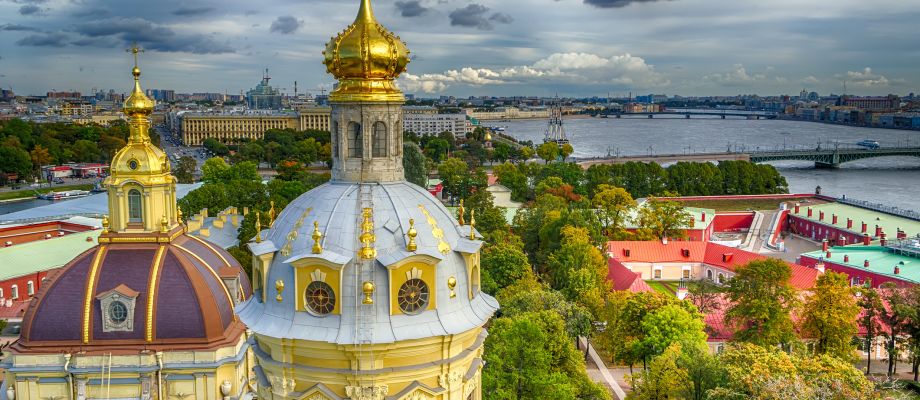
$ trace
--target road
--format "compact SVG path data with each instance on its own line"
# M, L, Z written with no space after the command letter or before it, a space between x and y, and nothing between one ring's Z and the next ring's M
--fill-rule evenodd
M202 147L191 147L183 146L179 138L175 136L163 125L157 125L155 128L161 139L160 146L166 153L169 157L174 171L178 164L177 159L186 156L190 156L194 158L197 164L196 168L195 175L200 175L202 165L209 157L206 150ZM176 159L173 158L173 155L177 155Z

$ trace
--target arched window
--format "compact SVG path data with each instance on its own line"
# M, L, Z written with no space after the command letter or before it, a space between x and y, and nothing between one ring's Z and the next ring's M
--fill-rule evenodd
M352 158L363 158L363 142L361 128L360 124L353 122L349 124L348 133L348 156Z
M480 270L479 265L474 265L472 273L472 293L474 297L480 292Z
M725 278L724 274L720 273L718 275L718 283L723 284L725 282Z
M131 189L128 194L128 205L129 217L128 221L133 223L138 222L142 222L143 218L141 193L136 189Z
M707 277L711 282L713 279L713 274L712 270L707 270Z
M32 281L28 281L27 284L27 295L29 296L33 296L35 293L35 289L34 282Z
M373 126L373 140L372 153L373 157L384 157L388 156L388 144L387 129L385 123L381 122L376 122Z

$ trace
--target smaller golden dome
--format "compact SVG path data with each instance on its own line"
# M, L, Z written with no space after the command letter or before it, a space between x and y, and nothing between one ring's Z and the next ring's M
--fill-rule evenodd
M339 81L339 85L330 95L331 101L403 101L404 97L393 82L406 68L409 62L409 50L404 42L376 21L369 0L362 0L358 15L354 22L340 34L330 40L324 52L324 63L328 71Z
M490 132L488 131L486 131L484 138L484 140L488 142L491 141L492 141L492 136Z
M147 116L151 114L155 106L155 102L145 95L140 85L139 79L141 72L139 68L135 65L132 71L135 81L134 88L131 94L124 103L123 109L124 113L130 117L135 116Z

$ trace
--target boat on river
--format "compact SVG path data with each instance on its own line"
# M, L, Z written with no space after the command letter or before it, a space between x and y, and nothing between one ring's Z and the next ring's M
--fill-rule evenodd
M36 196L38 199L49 200L56 200L69 199L88 196L92 192L83 190L68 190L70 191L51 192L43 194L40 194Z

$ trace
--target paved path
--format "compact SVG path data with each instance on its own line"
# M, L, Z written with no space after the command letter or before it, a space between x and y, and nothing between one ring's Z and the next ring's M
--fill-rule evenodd
M603 361L592 346L589 346L589 363L593 363L597 367L597 371L600 376L598 377L592 376L592 379L601 383L605 384L617 400L623 400L627 397L625 393L607 368ZM583 349L588 345L586 338L580 336L579 341L579 347ZM595 375L590 373L590 370L588 375Z

